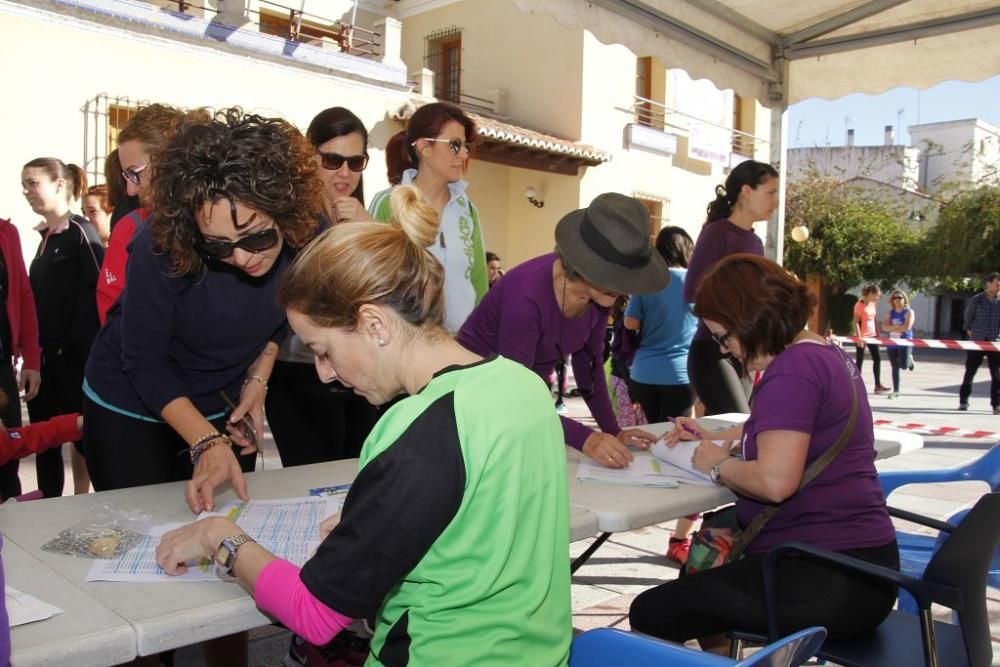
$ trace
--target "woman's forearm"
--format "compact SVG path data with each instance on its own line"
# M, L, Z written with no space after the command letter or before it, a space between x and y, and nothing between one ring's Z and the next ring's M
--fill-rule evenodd
M217 430L202 414L187 397L178 397L167 404L161 413L163 418L181 437L190 446L203 437Z

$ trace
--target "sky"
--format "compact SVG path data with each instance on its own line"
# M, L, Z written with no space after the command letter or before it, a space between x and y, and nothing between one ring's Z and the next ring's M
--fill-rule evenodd
M810 99L789 107L789 147L841 146L846 144L846 129L855 129L855 145L883 145L885 125L895 126L895 144L909 145L908 125L971 118L980 118L1000 127L1000 75L982 82L974 83L950 81L919 91L913 88L896 88L879 95L852 94L834 101Z

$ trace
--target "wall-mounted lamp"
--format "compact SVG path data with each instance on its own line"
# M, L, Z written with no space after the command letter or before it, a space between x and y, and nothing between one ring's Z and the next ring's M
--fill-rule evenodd
M537 208L542 208L545 202L537 198L537 193L534 188L529 186L524 193L525 198L534 206Z
M793 240L799 243L805 242L809 237L809 231L807 225L799 223L794 226L790 234Z

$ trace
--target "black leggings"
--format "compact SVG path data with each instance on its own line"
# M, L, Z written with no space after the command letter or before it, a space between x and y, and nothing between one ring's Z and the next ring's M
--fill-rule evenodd
M649 423L660 423L676 417L688 414L694 402L694 396L690 385L663 385L642 383L632 379L630 383L630 392L632 399L640 404Z
M22 425L21 406L18 396L18 387L15 372L8 358L0 360L0 389L6 394L7 404L4 410L0 414L0 419L6 429L17 428ZM2 500L20 495L22 490L19 478L19 459L15 458L0 466L0 500Z
M706 416L729 413L749 413L750 409L739 373L730 357L723 357L719 345L713 341L694 340L691 345L688 357L688 370L690 379L695 392L704 405Z
M350 390L337 383L324 384L320 381L313 364L277 361L269 380L269 390L265 405L267 417L283 467L288 467L358 457L365 440L379 418L378 409Z
M767 625L763 589L763 554L755 554L729 564L683 577L643 592L633 601L630 611L631 630L677 642L716 635L737 629L766 635ZM778 623L782 635L812 626L825 626L831 637L847 637L871 630L884 620L896 600L896 588L813 560L791 557L780 560L777 570ZM897 544L893 541L878 547L846 550L839 552L895 569L899 563Z
M881 386L880 374L881 370L881 359L878 345L868 344L867 347L871 354L872 358L874 379L877 386ZM860 374L863 364L865 347L856 347L856 364Z
M127 416L107 409L85 397L83 410L85 425L84 452L95 491L102 491L175 481L190 480L194 471L187 451L188 445L167 423L149 422ZM254 471L256 454L241 456L237 446L232 448L244 473ZM211 422L214 427L225 433L225 415Z
M46 346L43 350L41 369L41 385L37 396L26 404L31 423L48 420L58 415L81 412L83 396L82 388L86 355L81 355L70 347ZM62 496L64 482L64 465L61 447L57 447L36 454L36 475L39 489L46 498ZM73 445L80 449L81 443L76 441Z

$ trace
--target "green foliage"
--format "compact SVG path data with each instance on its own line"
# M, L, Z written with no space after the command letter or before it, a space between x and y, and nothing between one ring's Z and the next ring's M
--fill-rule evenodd
M975 189L958 193L942 207L937 223L928 235L925 253L923 259L927 272L943 286L952 289L968 289L968 278L976 278L987 272L1000 270L1000 186L982 186ZM978 285L978 280L973 280L973 285Z
M784 266L802 277L818 273L831 294L841 294L859 283L872 281L881 283L884 290L904 280L912 286L919 281L920 237L903 223L907 216L883 199L873 197L858 188L813 175L800 182L789 184L787 192ZM791 232L797 224L803 224L809 229L809 238L802 244L791 239Z

